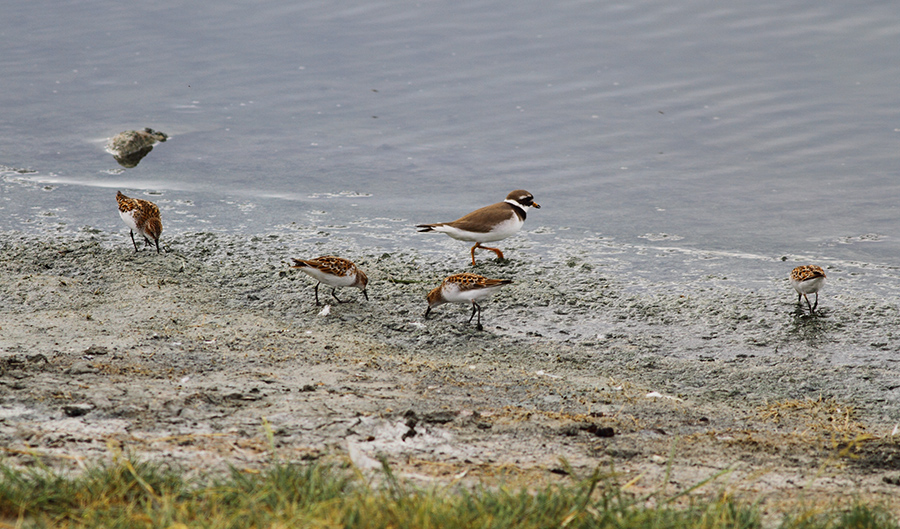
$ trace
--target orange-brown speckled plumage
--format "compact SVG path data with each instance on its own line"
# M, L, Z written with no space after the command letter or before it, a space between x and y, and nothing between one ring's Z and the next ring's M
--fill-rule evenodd
M333 256L322 256L317 258L308 260L293 259L295 264L293 268L311 267L328 274L341 277L345 276L349 273L358 270L355 264L351 260Z
M441 285L432 290L427 296L428 308L425 314L426 319L432 308L445 303L472 303L473 309L469 322L478 313L477 329L482 330L480 315L481 310L477 301L488 297L504 286L510 284L512 280L502 279L490 279L473 273L460 273L445 278Z
M162 230L162 226L159 208L151 202L145 200L128 197L119 191L116 196L120 215L132 231L131 235L136 251L138 250L134 237L134 230L138 231L149 245L151 238L155 243L159 254L159 240Z
M791 273L791 280L801 282L819 277L824 278L826 277L824 271L820 266L814 265L807 265L794 268Z
M333 287L353 287L362 289L364 296L368 301L366 288L368 280L367 275L351 261L343 258L332 256L323 256L308 260L293 259L293 268L297 268L319 281L315 288L316 305L320 304L318 297L318 286L320 282ZM335 294L334 288L331 294L339 303L343 303Z
M495 286L509 284L512 280L500 279L492 279L471 273L460 273L445 278L441 286L434 290L439 290L450 284L456 285L460 292L483 289Z
M801 298L805 298L811 313L817 308L818 300L818 292L824 284L826 276L824 271L820 266L814 265L806 265L794 268L791 272L790 279L791 284L798 294L798 303ZM816 294L815 304L810 304L807 294Z

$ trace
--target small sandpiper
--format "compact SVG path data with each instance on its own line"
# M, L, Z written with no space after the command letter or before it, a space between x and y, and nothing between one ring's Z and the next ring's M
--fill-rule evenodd
M798 304L801 298L805 298L811 314L816 310L818 302L818 292L824 285L826 277L824 271L820 266L814 265L807 265L794 268L791 273L790 278L791 284L798 293ZM814 293L816 294L815 304L811 306L807 296Z
M140 235L144 237L146 244L151 245L151 239L155 242L157 253L160 253L159 238L162 231L162 226L159 208L151 202L144 200L127 197L119 191L116 198L120 215L123 220L131 229L131 237L136 253L138 249L134 236L134 231L138 231Z
M291 268L298 268L318 281L315 287L315 295L316 305L319 306L318 288L321 283L334 287L331 294L338 303L344 303L336 296L335 291L337 287L353 287L361 289L364 296L368 302L366 287L368 279L365 273L349 260L333 256L322 256L311 260L293 259L294 264Z
M153 146L159 142L165 142L168 138L167 134L148 128L146 128L140 131L132 130L122 132L110 139L106 147L107 152L113 155L116 161L125 168L134 168L148 154L153 150Z
M534 201L534 197L530 192L523 190L516 190L509 193L504 201L479 209L451 222L416 225L420 232L438 232L445 233L454 239L473 242L477 243L471 249L472 264L475 265L475 248L481 248L493 251L499 259L504 259L501 249L483 246L482 243L498 241L511 236L518 232L522 227L526 218L526 210L531 207L539 209L540 205Z
M483 328L480 317L481 308L477 301L489 297L506 285L510 284L512 280L502 279L489 279L479 275L468 273L462 273L449 276L443 281L441 285L431 291L427 296L428 306L424 316L427 320L430 311L434 308L445 303L461 303L472 302L472 313L467 323L471 323L473 317L478 314L476 327L480 332Z

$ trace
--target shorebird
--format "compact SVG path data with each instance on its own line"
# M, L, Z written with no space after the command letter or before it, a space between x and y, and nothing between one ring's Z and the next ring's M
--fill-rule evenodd
M807 265L794 268L791 273L790 278L791 284L798 293L798 304L800 301L801 297L806 299L807 304L811 313L813 313L817 307L818 301L818 292L824 285L826 277L824 271L820 266L814 265ZM814 293L816 294L815 304L811 306L807 296Z
M140 161L144 157L152 151L155 144L159 142L164 142L169 138L165 133L148 128L146 128L140 131L132 130L121 132L109 140L106 147L107 152L113 155L116 161L125 168L134 168Z
M136 253L138 249L134 236L134 230L144 237L146 244L151 245L150 238L155 242L157 253L160 253L159 238L163 228L158 207L151 202L144 200L127 197L118 190L116 198L120 215L123 220L131 229L130 234Z
M472 264L475 265L475 248L481 248L493 251L500 260L504 258L502 251L497 248L482 246L482 243L502 240L518 232L522 227L526 218L526 210L531 207L539 209L540 205L534 201L534 197L530 192L523 190L517 190L510 192L504 201L478 209L454 221L450 222L416 225L420 232L438 232L445 233L454 239L473 242L477 243L471 249Z
M368 279L365 273L349 260L333 256L322 256L311 260L293 259L294 264L291 268L298 268L318 281L315 287L315 295L316 305L319 306L318 288L321 283L334 287L331 294L338 303L344 303L336 295L335 291L337 287L353 287L361 289L364 296L368 302L366 287Z
M477 301L488 297L492 295L504 286L510 284L512 280L502 279L489 279L479 275L468 273L450 275L443 281L441 285L431 291L427 296L428 306L424 316L426 320L430 312L433 308L446 303L465 303L470 302L472 306L472 313L467 323L471 323L473 317L478 314L476 327L479 331L483 330L480 317L481 308Z

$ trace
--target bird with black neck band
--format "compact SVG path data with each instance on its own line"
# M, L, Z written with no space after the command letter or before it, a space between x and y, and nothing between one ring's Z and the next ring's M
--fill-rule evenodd
M510 192L504 201L478 209L454 221L438 223L416 225L420 232L437 232L446 234L454 239L476 243L471 249L472 264L476 266L475 255L475 250L480 248L492 251L497 255L498 259L504 259L503 252L498 248L482 246L482 243L499 241L507 238L518 232L524 225L527 209L532 208L539 209L540 205L534 201L534 196L529 192L521 189Z

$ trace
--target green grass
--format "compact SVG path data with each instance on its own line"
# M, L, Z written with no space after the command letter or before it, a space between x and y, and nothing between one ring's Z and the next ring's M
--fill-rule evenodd
M185 479L176 469L120 457L114 463L91 468L71 478L45 468L19 470L0 464L0 527L105 528L339 528L561 528L682 529L695 528L761 528L761 515L754 506L737 503L725 497L703 500L691 499L690 492L701 484L669 497L659 493L639 498L625 492L613 474L596 470L592 475L560 485L549 485L533 488L438 486L420 488L399 480L387 465L373 480L342 466L315 464L298 465L277 463L260 472L232 469L226 476ZM848 509L827 512L799 509L782 519L781 527L794 529L899 528L896 520L885 510L858 504Z

